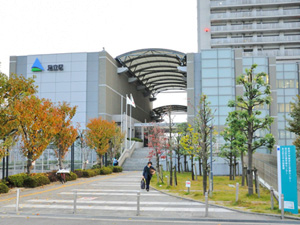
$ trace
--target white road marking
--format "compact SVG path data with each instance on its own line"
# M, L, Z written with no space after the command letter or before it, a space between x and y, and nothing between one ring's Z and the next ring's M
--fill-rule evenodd
M141 207L140 210L143 211L149 211L168 212L204 212L206 208L178 208L158 207ZM77 205L76 208L79 209L86 209L93 210L91 209L98 210L110 210L117 211L115 210L132 211L136 211L137 209L136 207L110 206L87 206ZM54 209L73 209L73 205L45 205L25 204L20 204L19 207L22 208L29 208L33 209L37 208ZM233 212L231 211L226 209L220 208L209 208L209 212ZM15 207L14 203L13 205L8 205L4 207Z
M103 196L101 195L112 196L137 196L137 194L135 193L101 193L85 192L77 192L77 195L99 195ZM158 194L153 193L141 192L141 194L143 197L150 196L148 197L157 196L163 196L163 194L157 193ZM62 192L59 194L64 195L74 195L74 192Z
M109 190L105 189L107 190L101 189L73 189L73 191L77 191L90 192L120 192L137 193L137 191L141 191L142 193L142 190ZM160 193L157 191L153 190L150 192L154 193L152 192L156 193Z
M77 202L77 203L96 204L112 204L131 205L135 205L138 203L135 201L99 201L91 199L92 200L82 200L78 199ZM141 205L170 205L175 206L179 205L198 206L204 206L204 204L203 203L191 202L140 202ZM73 200L62 200L56 199L58 200L37 199L32 199L34 200L28 200L28 202L39 203L72 203L75 201Z
M108 183L100 183L102 184L98 183L100 184L91 184L91 186L110 186L115 187L117 185L119 187L140 187L140 185L138 184L124 184Z

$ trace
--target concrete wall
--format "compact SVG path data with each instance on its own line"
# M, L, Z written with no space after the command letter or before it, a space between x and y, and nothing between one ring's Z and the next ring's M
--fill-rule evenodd
M152 108L152 104L149 100L149 98L144 96L141 92L137 91L135 84L129 84L126 74L118 74L117 71L118 65L114 58L113 58L105 51L99 52L99 103L99 115L111 121L113 115L118 114L126 111L126 101L125 97L127 93L127 95L132 94L137 108L132 108L132 117L139 121L144 122L145 120L150 121L150 112ZM121 101L123 101L123 108L121 111ZM129 106L128 108L128 116L129 114Z

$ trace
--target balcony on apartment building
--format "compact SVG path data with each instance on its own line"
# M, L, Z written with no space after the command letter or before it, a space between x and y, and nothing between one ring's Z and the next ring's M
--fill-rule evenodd
M279 57L277 58L284 57L290 57L297 56L299 59L300 53L300 49L293 49L275 50L267 50L268 49L264 50L249 52L243 52L243 56L260 56L275 57Z
M300 35L294 35L292 36L279 36L259 37L251 37L235 38L231 37L221 38L213 38L211 41L211 46L214 47L219 47L240 46L261 45L268 45L285 44L283 45L292 44L299 44L300 39Z
M281 6L285 6L290 5L288 6L298 5L300 2L299 0L224 0L222 1L210 1L211 10L212 9L217 9L236 8L255 7L266 7Z
M300 31L300 22L295 22L291 23L278 23L258 24L252 24L236 25L212 26L211 29L211 33L214 34L238 33L251 33L255 32L266 33L277 31L275 32L282 31Z
M255 10L248 12L233 12L219 13L215 13L211 14L211 22L233 21L240 21L238 20L247 21L257 20L274 19L295 18L300 18L300 9L289 9L287 10L273 10L255 11Z

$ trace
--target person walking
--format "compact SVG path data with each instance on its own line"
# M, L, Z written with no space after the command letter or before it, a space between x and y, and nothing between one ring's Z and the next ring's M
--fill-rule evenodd
M146 181L146 191L149 192L149 187L150 181L152 177L152 176L155 172L156 171L154 167L152 167L152 163L150 160L144 168L143 173L143 179L147 180Z

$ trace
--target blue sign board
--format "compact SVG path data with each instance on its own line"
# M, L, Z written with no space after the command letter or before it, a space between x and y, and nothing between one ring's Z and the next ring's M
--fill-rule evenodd
M298 208L297 185L297 181L296 158L296 151L295 146L277 146L277 159L278 181L278 189L279 195L284 194L284 211L290 212L294 214L298 214ZM279 203L279 208L281 205Z

